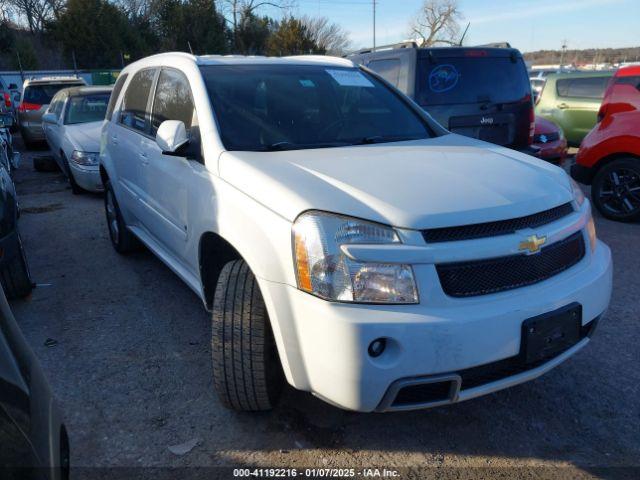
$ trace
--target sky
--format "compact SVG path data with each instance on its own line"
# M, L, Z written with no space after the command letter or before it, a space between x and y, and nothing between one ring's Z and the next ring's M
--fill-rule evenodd
M463 16L463 29L467 22L471 23L465 42L468 45L505 41L524 52L545 49L559 49L565 39L569 49L632 47L640 46L640 0L457 0ZM355 48L372 46L372 0L297 0L297 13L315 16L326 16L349 32ZM419 9L423 0L377 0L377 45L394 43L408 38L409 23Z

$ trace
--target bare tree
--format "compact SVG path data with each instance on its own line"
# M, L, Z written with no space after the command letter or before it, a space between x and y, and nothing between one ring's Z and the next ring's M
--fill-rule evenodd
M29 29L32 34L41 33L44 29L46 22L58 16L61 12L65 4L64 0L6 0L8 10L14 14L17 20L26 23Z
M339 56L345 53L349 48L351 44L348 33L340 25L332 23L327 17L317 17L303 16L301 19L302 23L307 29L312 39L319 49L330 55L335 55Z
M266 7L270 7L283 10L288 10L295 4L295 0L224 0L223 12L228 21L232 24L234 39L234 48L237 44L237 40L236 33L242 19L246 19L256 14L259 9Z
M459 41L460 27L458 21L462 19L462 15L458 8L457 0L425 0L416 18L411 23L411 36L414 37L425 47L441 44L452 45L457 45Z

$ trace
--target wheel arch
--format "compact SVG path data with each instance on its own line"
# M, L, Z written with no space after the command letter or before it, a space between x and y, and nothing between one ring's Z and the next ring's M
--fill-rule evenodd
M246 260L232 244L220 235L212 231L206 231L200 237L198 248L198 263L203 295L206 308L211 311L213 304L213 300L216 287L221 270L229 262L238 259Z
M109 180L109 176L103 164L99 164L99 173L104 188Z
M640 155L636 153L626 152L616 152L603 157L595 163L592 174L591 178L593 179L602 168L611 163L617 160L621 159L630 158L635 160L640 161Z

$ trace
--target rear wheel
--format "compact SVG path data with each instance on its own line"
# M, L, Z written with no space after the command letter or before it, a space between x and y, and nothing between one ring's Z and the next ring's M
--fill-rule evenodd
M105 186L105 195L104 195L106 219L111 241L114 248L119 254L125 254L133 251L137 249L139 245L139 241L129 230L126 226L123 219L110 182L107 182Z
M34 286L31 277L23 245L19 233L17 233L16 238L18 250L18 254L0 270L0 281L4 290L5 294L8 299L22 298L30 294Z
M602 167L596 174L592 183L592 199L595 206L604 217L617 221L628 222L640 219L640 160L630 157L616 160Z
M244 260L236 260L226 264L220 274L215 292L212 321L212 346L214 387L223 405L229 408L240 411L259 411L273 408L282 390L284 383L284 377L263 299L255 277Z

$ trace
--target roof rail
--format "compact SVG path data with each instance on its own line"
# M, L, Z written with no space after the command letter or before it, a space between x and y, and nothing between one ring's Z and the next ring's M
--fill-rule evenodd
M343 56L346 57L353 55L371 53L378 51L385 50L403 49L410 48L418 48L417 42L413 41L408 41L404 42L399 43L380 46L373 48L367 48L352 52Z
M477 45L474 47L494 48L512 48L512 47L509 42L493 42L487 44Z

